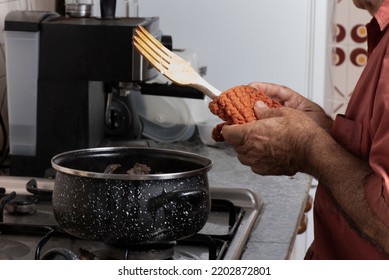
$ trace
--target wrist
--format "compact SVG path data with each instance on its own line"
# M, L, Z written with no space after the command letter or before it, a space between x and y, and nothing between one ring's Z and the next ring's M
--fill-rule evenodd
M319 174L318 170L323 167L320 166L324 156L328 157L330 152L328 150L328 142L334 141L327 131L323 128L317 125L317 126L307 131L310 133L306 133L305 137L305 141L303 141L301 147L302 151L299 153L303 156L300 160L301 165L300 170L303 172L313 176L317 178Z

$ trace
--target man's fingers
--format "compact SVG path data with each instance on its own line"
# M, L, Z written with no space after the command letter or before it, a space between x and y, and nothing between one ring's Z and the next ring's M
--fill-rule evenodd
M242 126L244 125L224 125L222 130L222 134L226 142L231 145L235 146L239 146L243 144L244 136L244 129Z

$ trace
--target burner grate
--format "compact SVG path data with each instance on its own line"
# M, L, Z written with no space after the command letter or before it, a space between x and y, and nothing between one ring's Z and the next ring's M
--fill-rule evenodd
M234 236L243 218L244 214L244 210L241 208L233 204L231 201L222 199L212 199L211 208L211 213L224 213L228 217L228 221L226 221L226 225L229 225L225 234L216 233L212 233L207 234L199 233L193 235L187 238L178 241L179 244L187 245L204 246L208 248L209 258L211 260L219 260L223 258L228 248L230 242Z

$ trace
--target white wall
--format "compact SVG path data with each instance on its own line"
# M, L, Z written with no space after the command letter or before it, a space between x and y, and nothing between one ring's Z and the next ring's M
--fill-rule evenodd
M304 91L303 82L307 63L305 34L307 27L308 0L299 0L300 6L296 1L284 0L273 1L261 0L212 0L199 0L195 1L187 0L144 0L139 3L139 16L160 16L161 30L166 34L173 36L173 45L177 48L189 48L197 52L201 61L208 67L207 80L222 90L240 84L245 84L252 81L264 80L286 84Z
M161 30L167 35L172 35L174 48L186 48L198 52L200 64L207 66L208 70L206 77L208 81L221 90L240 84L244 84L254 81L263 81L279 83L290 87L309 97L319 96L316 100L321 103L324 90L324 80L313 81L312 75L323 75L322 65L313 67L314 56L318 58L317 63L323 63L322 57L329 58L323 47L327 39L326 32L328 28L328 3L334 3L334 0L271 0L199 0L195 1L187 0L139 0L139 16L159 16ZM125 1L119 0L117 15L123 15L122 7ZM317 28L319 32L312 32Z

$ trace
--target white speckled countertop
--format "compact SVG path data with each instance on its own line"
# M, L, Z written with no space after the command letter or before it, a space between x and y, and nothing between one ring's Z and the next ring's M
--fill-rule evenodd
M199 141L184 143L154 144L162 148L171 148L193 152L210 158L213 162L213 167L209 174L210 187L215 186L237 188L248 188L258 193L264 202L264 206L258 222L253 231L247 244L247 248L243 254L242 259L271 259L275 260L284 259L288 259L291 252L296 235L297 229L300 221L311 184L312 178L305 174L297 174L293 177L283 176L261 176L252 172L250 168L241 164L237 159L233 150L228 146L224 144L214 147L202 145Z

